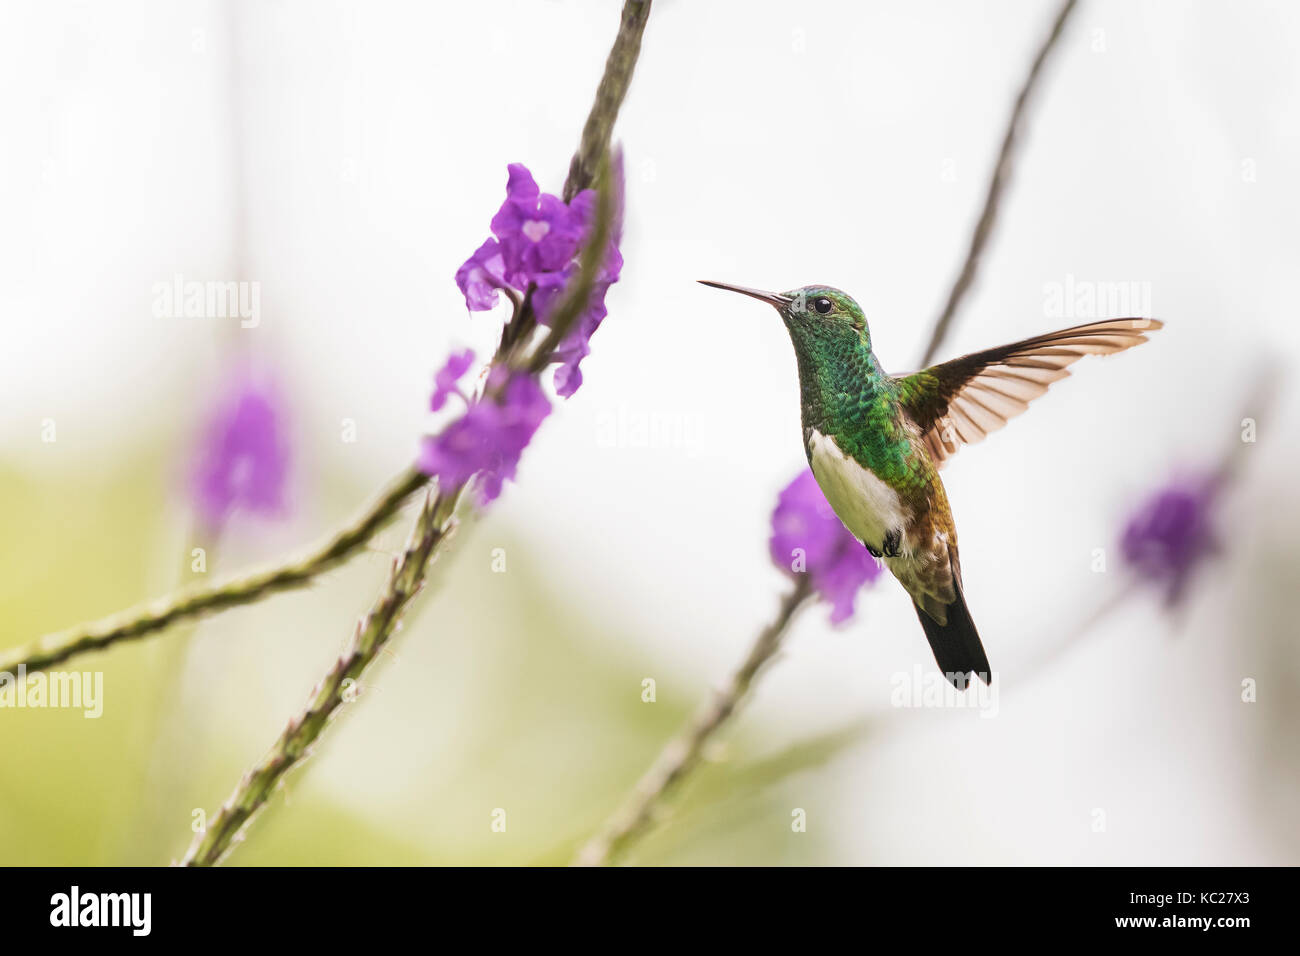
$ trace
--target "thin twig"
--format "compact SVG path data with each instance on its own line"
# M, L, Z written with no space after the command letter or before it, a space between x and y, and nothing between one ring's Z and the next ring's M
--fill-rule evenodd
M563 199L567 202L594 183L599 166L608 148L614 124L631 81L639 55L643 31L651 11L651 0L627 0L622 8L620 28L608 57L592 108L584 125L579 147L572 158L563 191Z
M217 864L239 839L241 832L274 791L276 784L290 768L310 753L310 749L340 705L353 698L352 687L393 634L402 612L423 587L427 566L437 546L447 537L454 525L451 517L457 493L428 496L403 554L395 560L385 590L359 624L351 645L317 686L305 710L292 720L260 763L250 770L210 824L197 834L181 863L186 866L205 866Z
M28 673L54 666L78 654L145 637L182 620L193 619L227 609L256 602L272 594L305 586L361 550L400 510L410 496L430 480L413 468L399 476L364 513L345 526L317 549L294 561L205 587L187 589L100 620L60 632L48 634L29 643L0 652L0 672L15 673L21 665Z
M660 753L657 759L599 833L582 848L575 860L575 865L589 866L609 864L652 823L658 806L675 785L699 763L707 742L734 712L739 703L747 694L756 676L778 651L789 625L810 594L809 578L804 574L781 602L776 617L765 627L724 689L717 691L706 701L684 729Z
M351 684L359 679L391 638L401 614L423 586L427 567L450 531L464 486L446 489L425 503L404 554L397 560L385 588L360 623L349 650L317 686L306 709L290 722L264 759L245 775L210 826L196 837L182 862L186 865L215 865L228 853L252 818L265 804L284 775L305 756L324 731ZM593 160L595 167L605 171L596 183L598 192L595 222L580 257L579 271L556 314L552 336L543 341L528 364L530 374L537 374L547 366L555 346L583 308L600 269L612 227L614 184L608 168L608 139ZM610 56L592 114L612 108L616 113L632 69L649 6L648 0L628 0L614 49L633 49L632 60ZM503 339L496 361L505 361L514 347ZM598 126L607 137L615 119L611 114ZM628 8L644 8L644 16L629 16ZM486 394L478 400L497 400L500 395ZM617 96L608 91L611 81L618 85ZM625 36L626 31L635 31L635 39ZM611 69L618 72L614 82L610 78Z
M806 579L780 605L777 618L761 632L726 691L712 699L680 735L671 741L625 801L596 836L579 851L574 865L604 865L642 835L658 814L668 790L694 767L708 738L719 729L749 691L752 679L779 648L784 631L803 603L813 596ZM1077 0L1065 0L1033 63L1017 98L1004 138L1001 154L993 172L984 209L971 240L968 256L943 312L939 315L921 366L927 365L942 341L979 266L980 255L992 229L1001 195L1008 181L1018 133L1027 102L1050 51L1054 47Z
M1003 139L999 156L989 183L984 206L971 238L968 252L943 310L937 319L920 365L924 368L932 361L949 331L952 322L964 297L974 282L982 254L994 227L1003 194L1010 178L1026 108L1048 56L1055 47L1067 20L1076 4L1076 0L1065 0L1057 14L1052 26L1042 43L1016 99Z

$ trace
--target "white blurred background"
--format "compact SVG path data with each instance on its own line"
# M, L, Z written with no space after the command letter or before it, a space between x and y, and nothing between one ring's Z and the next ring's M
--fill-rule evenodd
M1293 807L1300 770L1294 726L1300 669L1289 602L1300 579L1294 494L1300 182L1300 9L1284 3L1082 2L1043 78L996 234L941 359L1073 323L1047 311L1045 287L1068 281L1149 283L1152 312L1168 324L1146 347L1113 359L1087 361L1008 429L961 453L943 473L960 530L967 599L999 678L999 713L890 707L891 678L934 665L905 593L884 579L839 630L819 605L801 618L688 809L645 843L642 862L1276 864L1300 861ZM741 657L788 584L766 556L775 493L803 466L793 350L770 308L696 285L700 277L774 289L833 283L863 303L881 361L894 372L915 364L965 251L1014 95L1057 6L1053 3L658 2L616 133L627 161L626 263L576 396L547 421L501 500L461 537L368 693L233 862L534 862L595 827L678 721ZM219 548L227 572L308 544L335 527L415 455L432 374L452 347L492 347L502 316L468 313L451 276L486 236L512 161L528 164L544 190L558 193L619 18L614 0L456 4L257 2L3 2L0 6L0 316L0 460L4 489L3 638L10 645L170 590L187 543L186 456L235 353L251 358L292 396L292 508L284 520L236 519ZM157 861L184 846L191 806L215 806L303 700L366 606L404 532L402 520L361 563L313 587L200 625L182 669L175 742L160 748L143 715L115 717L170 678L152 645L114 652L105 721L0 733L16 763L0 813L13 862L149 862L130 826L155 834ZM1174 614L1145 592L1096 624L1074 649L1031 677L1029 665L1123 586L1116 536L1143 495L1183 468L1214 464L1238 443L1239 421L1267 362L1282 382L1217 522L1221 551ZM262 323L153 317L152 285L175 276L260 282ZM725 827L755 764L849 727L828 757L781 772L756 811ZM75 832L58 850L15 838L36 813ZM162 774L183 792L146 813L136 785ZM672 714L647 727L639 680L649 675ZM488 812L523 805L510 836L492 843ZM489 573L492 548L508 547L510 573ZM789 834L792 807L809 811L808 834ZM1244 679L1257 680L1258 703L1241 703ZM44 420L58 422L58 442L40 441ZM353 842L343 820L373 835Z

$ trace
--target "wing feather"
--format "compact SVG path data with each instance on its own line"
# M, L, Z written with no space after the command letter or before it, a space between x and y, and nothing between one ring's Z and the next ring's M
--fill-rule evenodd
M1111 355L1147 341L1146 333L1162 328L1163 323L1156 319L1126 318L1094 322L1046 334L1001 347L972 354L895 379L902 403L920 427L922 439L939 467L963 445L976 443L1023 411L1053 383L1071 375L1068 367L1088 354Z

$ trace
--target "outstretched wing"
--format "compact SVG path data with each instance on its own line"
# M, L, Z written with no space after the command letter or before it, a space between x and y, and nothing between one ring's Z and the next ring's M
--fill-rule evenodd
M936 464L940 466L964 444L972 444L1005 425L1008 420L1026 410L1029 402L1045 392L1050 384L1070 375L1067 367L1087 354L1109 354L1125 350L1148 340L1144 333L1161 328L1163 323L1156 319L1124 318L1089 323L972 354L895 379L902 404L918 424Z

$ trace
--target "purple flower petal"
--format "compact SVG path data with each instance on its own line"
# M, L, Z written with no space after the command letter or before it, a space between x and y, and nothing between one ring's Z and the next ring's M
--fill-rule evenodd
M508 171L507 194L508 198L518 200L522 202L535 201L540 191L530 171L522 164L508 164Z
M465 297L467 306L472 311L486 311L495 307L498 300L498 288L506 285L504 260L496 240L488 238L458 270L455 277L458 286Z
M580 363L590 352L590 339L607 313L603 301L588 309L580 319L578 325L557 351L556 356L562 363L556 374L555 384L558 394L565 398L571 397L583 381L579 368Z

